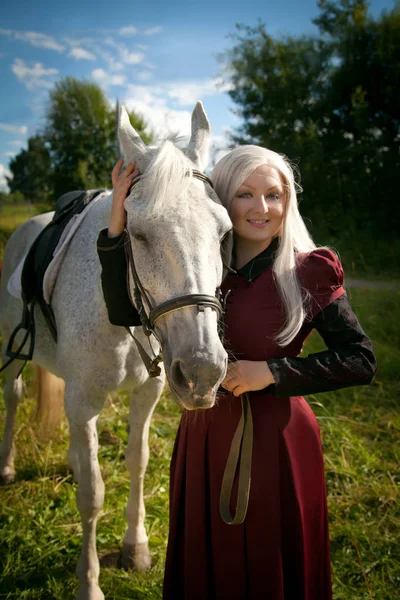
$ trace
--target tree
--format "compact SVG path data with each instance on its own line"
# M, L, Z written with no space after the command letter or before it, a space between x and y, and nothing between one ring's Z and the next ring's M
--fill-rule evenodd
M116 110L110 106L102 91L97 85L68 77L57 84L50 94L50 103L45 131L45 136L50 146L53 165L54 193L56 197L68 190L110 186L110 174L117 155L116 146ZM131 122L146 142L150 139L145 132L145 122L137 116L131 113Z
M49 148L44 137L40 135L36 135L28 139L28 149L22 151L11 160L10 164L10 168L13 178L6 177L12 195L15 192L19 192L29 201L33 203L45 203L49 202L52 192L52 167Z
M314 231L336 235L353 234L363 230L380 237L396 233L400 224L400 217L395 180L399 171L400 118L400 5L376 20L368 16L367 3L362 0L319 0L321 12L315 21L320 30L320 36L275 39L268 35L263 24L255 28L239 26L233 46L225 56L233 86L230 94L243 121L233 137L235 143L255 143L266 146L299 160L305 199L304 214L314 222ZM384 189L385 201L377 201Z
M111 171L119 153L117 146L117 107L112 107L98 85L68 77L58 82L50 93L49 106L43 132L28 139L28 150L23 150L9 163L13 177L8 180L10 192L19 191L31 202L44 202L49 203L68 191L110 186ZM139 117L131 112L131 122L146 143L151 139L145 131L145 122Z

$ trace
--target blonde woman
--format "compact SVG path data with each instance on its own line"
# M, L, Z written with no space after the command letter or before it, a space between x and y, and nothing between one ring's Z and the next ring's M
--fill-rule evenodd
M330 568L328 522L323 457L318 423L304 395L371 383L376 367L372 347L350 307L343 287L343 270L337 255L327 248L316 248L299 214L293 170L285 158L271 150L249 145L236 148L219 161L211 177L215 188L233 223L234 241L232 269L223 282L223 292L227 297L225 317L225 345L231 359L216 405L205 411L183 411L171 464L170 497L170 525L163 597L169 600L219 599L328 600L332 598ZM250 492L246 518L242 524L229 525L221 518L219 502L223 476L233 437L242 413L240 396L248 392L254 426ZM114 207L109 229L101 233L99 240L99 253L103 266L103 288L111 322L130 325L139 324L137 314L130 304L124 283L126 267L124 253L100 252L104 248L119 245L108 237L121 234L125 220L123 205L135 167L131 165L118 179L119 164L114 171ZM314 328L318 331L327 346L325 351L299 359L305 339ZM237 485L235 480L231 510L235 512Z

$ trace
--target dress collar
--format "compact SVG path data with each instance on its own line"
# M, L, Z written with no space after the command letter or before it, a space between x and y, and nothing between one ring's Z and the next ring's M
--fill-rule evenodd
M268 247L238 270L237 269L237 274L245 279L250 283L253 281L273 264L279 244L279 238L274 238Z

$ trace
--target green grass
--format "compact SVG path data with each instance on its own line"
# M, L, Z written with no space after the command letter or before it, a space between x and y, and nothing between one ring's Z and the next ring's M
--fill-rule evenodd
M27 204L5 204L1 207L0 218L0 261L3 258L4 248L7 241L15 229L29 218L39 213L40 207Z
M373 385L307 397L320 422L324 450L328 491L334 595L335 600L392 600L400 597L400 512L399 505L400 419L398 411L400 360L399 342L400 293L356 290L352 293L352 303L365 328L373 338L379 364L378 373ZM77 580L74 571L80 548L81 528L75 502L75 487L65 465L68 434L65 421L50 444L39 442L30 416L34 408L28 380L28 396L19 409L16 440L17 450L17 483L0 489L1 522L0 531L0 598L55 599L65 600L73 597L77 589ZM156 410L151 429L151 456L145 484L147 516L146 521L154 564L150 573L143 575L129 573L110 567L102 567L101 584L107 599L160 598L168 527L168 473L171 450L181 410L165 394ZM100 421L100 460L106 487L106 498L98 529L98 551L101 556L118 550L125 531L124 513L129 483L123 459L127 438L127 397L114 394L107 402ZM315 352L322 346L319 337L312 335L307 344L307 351ZM2 400L0 414L4 417L4 405Z
M334 600L400 600L400 505L399 500L400 474L400 418L398 410L400 391L400 293L356 289L351 292L351 302L363 325L373 340L380 368L373 385L307 397L319 420L324 448L328 492ZM16 484L0 488L0 599L73 599L78 587L75 572L81 541L81 525L75 502L75 485L66 468L68 433L65 419L49 444L39 441L32 416L34 409L29 367L25 399L19 407L16 431L17 459L17 479ZM107 599L160 599L168 526L168 482L169 462L180 410L166 393L156 409L151 428L151 456L145 482L146 523L154 565L149 573L141 575L105 566L101 568L100 583ZM100 461L106 488L106 497L98 528L98 553L102 556L118 551L125 532L125 512L129 482L124 462L124 451L127 440L127 396L114 394L107 401L99 423ZM311 335L305 353L318 351L322 345L317 335ZM4 401L0 393L0 420L4 421Z

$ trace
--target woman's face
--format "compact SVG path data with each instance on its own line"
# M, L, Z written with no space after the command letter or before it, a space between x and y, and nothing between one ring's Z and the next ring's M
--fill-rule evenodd
M253 242L261 244L272 240L278 234L284 217L285 199L285 190L280 175L276 169L266 165L262 165L253 171L237 190L231 204L230 215L236 235L239 241Z

